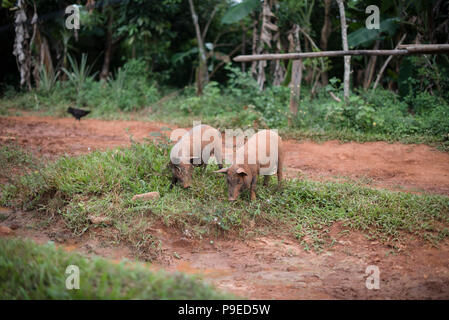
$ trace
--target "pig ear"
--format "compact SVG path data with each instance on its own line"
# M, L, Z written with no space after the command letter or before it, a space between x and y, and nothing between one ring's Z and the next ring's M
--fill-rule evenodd
M221 169L213 172L216 173L225 173L226 174L229 168L223 168Z
M236 171L237 174L245 175L247 176L248 174L245 170L244 168L238 168Z

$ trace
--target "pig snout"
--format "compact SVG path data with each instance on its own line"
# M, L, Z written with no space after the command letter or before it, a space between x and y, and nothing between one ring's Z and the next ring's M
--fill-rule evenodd
M229 190L228 195L228 201L232 201L230 202L236 201L240 194L240 189L237 187L233 187L233 188Z

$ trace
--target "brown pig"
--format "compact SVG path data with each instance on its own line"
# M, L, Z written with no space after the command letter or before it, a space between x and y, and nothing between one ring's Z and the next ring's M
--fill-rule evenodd
M190 187L194 168L196 166L206 166L211 156L214 155L217 161L219 168L222 168L222 145L220 132L216 129L207 125L199 125L194 127L184 134L177 142L172 149L170 156L170 165L173 174L172 179L172 185L178 182L185 188Z
M249 188L251 195L251 200L256 199L256 187L257 179L259 174L264 175L264 185L268 185L269 176L277 172L278 182L279 186L282 180L283 160L283 153L282 140L274 130L262 130L255 134L241 147L236 152L235 159L230 167L215 171L217 173L224 173L227 175L228 191L228 201L235 201L238 197L244 188Z

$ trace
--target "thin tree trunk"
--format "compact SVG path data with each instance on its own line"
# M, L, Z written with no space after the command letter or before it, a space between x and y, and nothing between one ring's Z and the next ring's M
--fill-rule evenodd
M283 61L277 60L273 62L275 63L274 64L273 85L277 86L281 85L284 80L286 72L286 70ZM280 53L282 50L280 37L280 32L278 31L275 35L273 41L277 42L276 43L276 52Z
M344 51L348 51L347 28L346 18L345 14L345 10L343 0L336 0L338 4L339 8L341 24L342 43ZM345 102L348 102L349 98L350 82L350 63L351 57L349 56L344 56L344 96Z
M271 49L272 36L272 32L278 32L278 27L270 21L274 16L271 10L271 4L269 0L264 0L262 14L262 23L260 35L260 40L258 44L257 53L260 54L264 51L264 46L266 45ZM267 61L259 61L257 71L257 81L261 92L264 88L265 82L266 81L265 68L267 65Z
M259 40L258 39L258 22L256 18L253 23L253 31L252 50L252 55L258 54L257 53L257 45ZM256 80L257 76L257 61L253 61L251 65L251 74Z
M326 51L328 46L328 39L331 33L330 9L331 1L332 0L324 0L324 23L321 32L321 39L320 43L322 51ZM323 86L326 86L328 83L328 75L326 70L325 70L321 73L321 77Z
M294 60L292 66L292 78L290 86L291 87L290 98L290 111L295 118L297 117L301 90L302 72L303 66L301 58L300 60Z
M70 33L63 33L62 35L63 49L62 64L61 62L62 68L67 69L67 60L68 50L68 46L70 39ZM63 71L60 79L63 81L66 81L67 79L67 74L64 72Z
M39 72L41 67L45 68L45 72L50 75L54 74L53 64L50 50L48 42L46 38L42 34L36 24L34 24L33 38L33 42L34 46L37 50L37 53L32 59L34 71L33 69L33 75L36 87L39 87L40 78L40 74Z
M30 42L30 37L28 27L28 18L26 12L26 2L23 0L19 0L17 3L17 9L14 15L15 41L14 39L13 55L15 55L17 64L20 74L20 85L22 86L26 85L29 91L31 89L31 83L30 79L31 69L31 54L30 45L33 39L32 38Z
M311 86L313 79L313 64L311 64L306 66L305 69L305 79L304 79L308 86ZM311 52L311 49L310 44L308 41L304 41L305 48L305 52Z
M206 86L209 81L209 75L207 69L207 63L206 52L203 41L198 21L198 17L195 11L194 5L192 0L189 0L190 9L195 30L198 44L199 56L199 65L197 79L197 95L202 95L203 88Z
M242 31L243 29L242 36L242 55L244 55L246 51L246 30L247 30L243 23L242 24ZM242 68L242 72L245 73L246 71L246 63L244 62L243 61L241 66Z
M297 60L293 60L291 74L290 91L290 111L294 118L297 118L300 96L301 89L302 73L303 67L302 58ZM290 51L301 52L301 47L299 37L299 25L294 25L293 29L289 35ZM291 126L291 119L289 119L289 123Z
M108 75L109 75L110 64L112 55L112 33L113 33L112 29L113 21L112 16L113 15L109 14L107 25L106 35L105 50L104 58L103 63L102 69L100 75L100 80L107 80Z

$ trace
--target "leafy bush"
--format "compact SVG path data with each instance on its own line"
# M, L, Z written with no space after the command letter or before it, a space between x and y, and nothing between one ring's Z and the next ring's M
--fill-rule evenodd
M57 74L54 70L47 70L45 66L41 65L39 68L39 82L38 89L46 93L50 92L54 87L56 83L57 79L59 75L59 71Z
M410 107L411 111L419 115L423 115L430 112L437 107L443 105L444 101L440 97L432 95L430 93L423 91L425 92L420 92L415 94L411 94L405 97L404 100Z
M350 97L348 104L335 102L328 104L327 109L326 119L336 126L338 128L354 128L363 131L370 131L379 123L383 122L383 119L378 115L376 115L376 111L373 106L365 102L361 97L354 95Z
M211 81L205 86L202 96L191 96L185 99L183 103L181 104L180 109L182 111L186 114L192 115L215 116L226 112L224 102L217 82Z
M438 56L419 55L421 56L411 56L404 58L401 64L398 82L400 95L403 97L409 96L409 100L413 101L413 98L422 93L428 93L434 96L438 96L448 101L449 99L449 71L446 60L446 65L437 63Z
M148 81L146 63L141 60L130 60L121 68L116 72L115 79L109 79L109 88L113 99L116 103L117 108L124 111L129 111L138 110L149 104L156 102L160 98L157 88Z
M83 89L87 81L91 80L96 76L97 72L91 75L93 65L87 65L87 54L83 53L79 64L72 56L68 55L68 59L70 63L71 69L70 71L62 67L63 72L67 75L69 81L76 89L79 94L82 88Z

